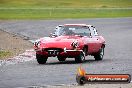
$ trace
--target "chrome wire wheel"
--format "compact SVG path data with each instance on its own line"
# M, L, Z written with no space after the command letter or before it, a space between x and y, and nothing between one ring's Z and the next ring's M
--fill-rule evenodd
M75 58L75 62L80 63L81 63L85 61L85 53L84 52L80 52L80 55L76 57Z
M104 54L104 48L101 48L100 51L100 58L103 58Z
M97 54L95 55L94 56L95 60L102 60L104 55L104 47L101 47L101 48Z

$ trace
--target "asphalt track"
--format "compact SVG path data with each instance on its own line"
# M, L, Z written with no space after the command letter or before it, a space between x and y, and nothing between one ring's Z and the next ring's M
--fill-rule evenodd
M103 36L106 40L106 44L105 53L104 59L101 61L94 61L94 58L90 56L86 57L86 62L82 63L83 68L87 71L85 72L95 74L97 73L102 74L114 73L112 74L128 74L132 75L132 18L102 18L104 19L99 18L97 19L76 19L56 20L22 20L16 21L18 20L8 21L0 21L0 29L2 29L8 32L13 33L14 33L21 36L26 36L23 38L30 39L36 39L41 37L48 36L48 34L52 32L55 27L56 26L60 24L71 23L82 23L91 24L95 26L98 31L99 34ZM0 66L0 88L9 88L20 87L39 86L51 85L68 84L72 84L76 83L75 78L77 70L77 69L80 65L81 64L76 64L73 59L69 59L68 58L66 62L58 62L57 58L51 57L53 58L49 58L47 64L43 65L39 65L36 61L37 60L33 60L26 62L15 64L14 65Z

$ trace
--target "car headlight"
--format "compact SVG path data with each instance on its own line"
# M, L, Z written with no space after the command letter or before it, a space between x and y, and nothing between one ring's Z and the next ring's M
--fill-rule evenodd
M40 45L40 41L36 41L34 44L35 47L39 47Z
M79 47L79 43L76 39L75 41L71 43L71 46L74 48L72 49L77 49L75 48Z

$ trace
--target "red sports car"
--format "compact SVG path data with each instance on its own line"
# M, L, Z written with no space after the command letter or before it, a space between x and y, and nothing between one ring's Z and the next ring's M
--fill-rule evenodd
M65 61L67 57L68 58L75 58L75 62L80 63L84 61L85 61L85 57L88 55L90 55L94 56L95 60L101 60L103 59L105 44L105 40L102 36L98 35L98 34L94 26L90 25L82 24L63 24L65 25L60 25L56 27L55 32L50 35L50 37L45 37L38 40L34 43L34 48L36 52L36 58L38 63L41 64L45 64L49 56L50 57L57 57L59 61Z

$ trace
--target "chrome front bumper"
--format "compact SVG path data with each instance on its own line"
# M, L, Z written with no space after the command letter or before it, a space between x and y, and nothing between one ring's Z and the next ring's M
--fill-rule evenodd
M67 52L75 52L80 51L78 52L83 52L83 50L74 49L70 49L70 50L65 47L63 50L65 51L62 51L66 53ZM42 49L35 49L36 53L38 51L42 51ZM58 51L56 50L47 50L50 51Z

